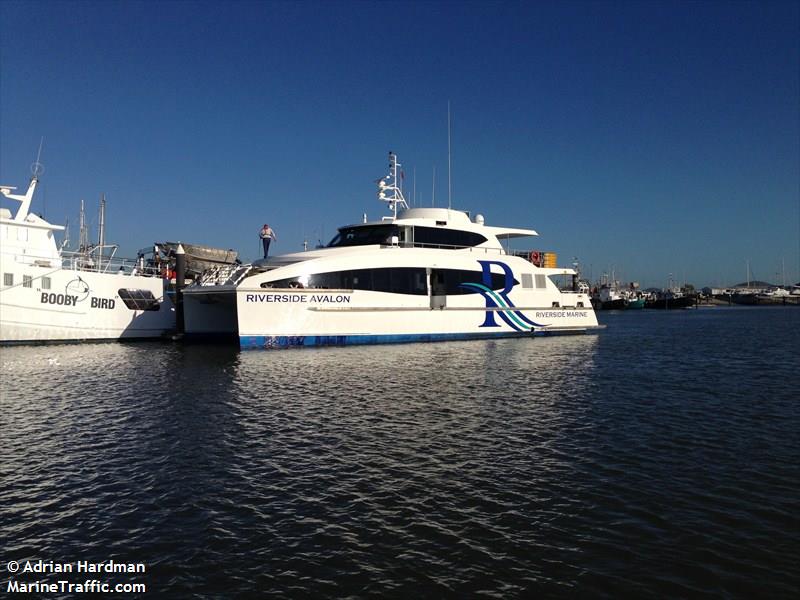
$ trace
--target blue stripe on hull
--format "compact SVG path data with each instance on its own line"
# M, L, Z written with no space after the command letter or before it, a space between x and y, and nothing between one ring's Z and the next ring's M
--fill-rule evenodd
M339 346L352 345L428 342L527 337L534 335L551 335L557 332L538 331L534 334L530 332L505 331L501 332L452 333L432 334L396 334L374 335L309 336L266 336L260 335L240 336L240 348L247 349L306 347ZM584 331L573 331L572 333L584 333Z

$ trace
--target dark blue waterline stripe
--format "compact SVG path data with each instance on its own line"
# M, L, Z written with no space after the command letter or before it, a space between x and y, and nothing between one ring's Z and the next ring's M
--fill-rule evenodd
M485 339L512 338L561 334L568 334L585 333L583 330L555 332L551 331L521 332L516 331L496 332L425 334L359 335L325 336L266 336L260 335L240 336L240 348L245 349L309 347L404 343L450 341Z

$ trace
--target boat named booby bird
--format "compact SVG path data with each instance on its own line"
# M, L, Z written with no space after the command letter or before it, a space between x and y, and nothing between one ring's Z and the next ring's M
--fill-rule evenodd
M0 344L17 343L154 338L173 332L175 328L175 312L173 304L165 292L165 282L156 273L144 273L132 263L126 264L112 258L117 246L104 244L104 233L100 234L100 242L95 245L84 244L77 252L66 251L56 245L55 232L63 231L66 227L52 224L30 211L41 168L37 161L26 194L14 194L11 186L0 186L0 193L7 199L20 202L15 215L7 207L0 208L0 271L3 277L0 288Z

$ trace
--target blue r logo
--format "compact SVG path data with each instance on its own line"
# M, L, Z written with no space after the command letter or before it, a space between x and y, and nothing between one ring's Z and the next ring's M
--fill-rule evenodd
M468 283L460 284L464 287L477 291L484 297L486 304L485 318L483 324L479 327L501 327L495 320L496 314L511 328L521 332L530 331L536 323L527 318L522 312L518 310L508 296L515 284L513 272L507 264L499 261L486 261L478 260L482 267L482 284L474 283ZM505 276L503 290L494 290L491 269L491 265L497 265L502 269Z
M482 267L482 275L483 285L491 291L493 287L492 280L491 265L496 265L502 268L505 275L505 279L504 286L502 291L496 291L496 294L506 302L506 306L514 307L507 295L512 289L514 285L514 279L512 270L505 263L498 261L486 261L478 260ZM485 321L480 327L499 327L495 320L495 311L486 311ZM491 295L484 293L487 308L497 308L498 304Z

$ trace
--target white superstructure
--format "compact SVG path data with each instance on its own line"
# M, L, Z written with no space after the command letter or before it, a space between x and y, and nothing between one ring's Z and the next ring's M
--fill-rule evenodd
M378 181L378 197L387 203L392 214L382 220L341 227L329 246L310 251L273 257L247 266L208 273L183 291L186 334L237 334L242 348L357 344L464 339L556 333L583 333L598 326L586 287L579 288L574 268L544 268L533 265L528 253L509 253L500 242L510 238L538 235L534 230L488 226L480 214L471 219L466 212L441 208L409 208L397 183L397 159L390 153L390 174ZM568 282L569 291L560 290L556 282Z
M63 226L53 224L29 211L38 179L34 174L25 195L11 193L14 187L0 186L0 192L6 198L20 203L15 215L6 206L0 209L0 343L130 339L160 337L175 328L175 310L172 302L165 293L164 281L159 277L134 274L133 264L127 266L102 253L109 248L100 243L92 249L83 248L81 252L64 252L56 245L55 232L64 230Z

